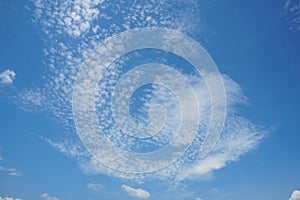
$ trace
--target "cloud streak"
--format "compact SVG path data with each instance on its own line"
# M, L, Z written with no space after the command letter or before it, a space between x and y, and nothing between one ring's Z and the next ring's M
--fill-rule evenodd
M1 197L0 195L0 200L23 200L20 198L6 197Z
M288 15L288 19L290 20L290 30L295 31L300 31L300 1L292 0L288 0L285 2L284 9Z
M0 172L3 172L10 176L22 176L22 173L18 170L14 168L10 168L6 167L0 165Z

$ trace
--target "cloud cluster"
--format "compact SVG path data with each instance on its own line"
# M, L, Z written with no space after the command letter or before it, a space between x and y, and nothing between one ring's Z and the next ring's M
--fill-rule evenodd
M150 197L150 193L147 191L143 189L136 189L132 187L126 185L122 185L121 187L123 191L124 191L130 195L130 196L142 199L146 199Z
M125 1L99 1L84 0L69 1L65 0L58 2L35 0L35 15L34 22L40 25L49 39L44 50L46 61L49 71L46 83L43 88L31 88L20 92L21 107L27 110L33 110L38 109L52 113L59 122L63 123L68 133L63 143L45 139L49 144L65 154L77 159L82 170L87 173L97 174L104 173L123 178L133 178L142 179L146 178L171 179L181 180L196 175L203 175L226 166L229 162L234 161L255 147L263 136L264 132L254 124L237 114L235 107L246 102L246 98L241 91L238 84L226 76L223 77L225 84L228 108L228 114L222 137L211 154L204 159L200 159L198 150L204 135L200 133L208 128L205 124L209 118L206 112L210 109L210 99L207 93L203 92L206 84L197 77L184 74L185 78L197 89L202 118L197 140L187 152L188 156L180 160L170 167L153 174L130 174L113 171L105 166L89 154L76 135L72 110L73 87L82 64L102 41L109 36L129 29L143 27L157 27L173 29L194 36L199 30L194 25L199 23L194 20L201 20L200 9L192 9L201 7L199 1L176 1L177 7L173 6L175 2L168 0L164 1L156 0L144 1L140 0L129 3ZM128 137L116 126L112 125L113 119L110 110L103 106L110 102L111 93L123 72L121 66L129 60L133 64L134 57L124 56L106 71L98 85L98 90L95 100L98 111L99 124L105 124L99 128L106 130L105 134L109 140L113 141L115 145L124 150L137 151L154 148L159 148L171 142L172 134L158 135L151 140L146 140L143 144L139 143L132 137ZM145 106L135 112L150 113L153 119L159 119L161 112L152 112L151 105L163 103L171 118L167 127L176 127L178 120L177 110L179 110L179 106L174 104L176 100L169 91L158 87L148 91L147 98L141 100ZM171 144L175 147L188 142L189 137L176 144ZM142 119L145 124L149 118L136 115L136 119ZM188 97L183 101L181 105L188 105ZM165 80L172 80L175 78L164 76ZM185 92L185 87L179 87L180 91ZM164 131L174 132L170 128ZM166 58L153 61L160 62ZM134 64L144 64L138 61ZM163 120L156 120L158 124ZM96 59L94 64L98 65Z
M47 200L60 200L56 197L49 196L49 194L45 193L43 193L41 196L42 199Z
M286 2L284 6L284 8L288 15L288 17L290 20L290 30L295 31L300 31L300 1L294 0L286 0Z
M300 190L297 190L293 191L293 192L290 198L288 199L291 200L300 200Z
M12 84L15 78L16 74L13 70L7 69L6 70L0 73L0 84Z

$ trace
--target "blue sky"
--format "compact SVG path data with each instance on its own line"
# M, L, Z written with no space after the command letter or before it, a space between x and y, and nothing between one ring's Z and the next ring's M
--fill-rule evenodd
M282 199L300 200L300 130L299 126L300 78L300 2L296 0L259 1L218 0L165 1L153 0L148 2L140 1L124 2L115 0L63 1L56 2L38 0L26 1L0 1L0 200L18 200L119 199L238 200ZM131 173L118 166L139 167L141 163L128 164L130 160L123 159L110 148L106 157L100 157L104 144L84 141L84 135L93 124L87 119L76 116L89 104L85 95L77 97L81 106L76 114L74 93L76 83L80 84L79 75L85 67L102 65L101 55L114 56L110 51L99 49L105 39L128 30L145 27L165 28L177 31L191 38L206 50L219 70L212 78L221 77L226 95L226 117L220 138L212 150L203 158L200 149L205 142L203 134L207 128L213 106L210 92L205 76L199 75L193 66L184 59L163 50L146 49L127 53L116 60L108 67L102 70L101 80L97 75L98 71L81 79L98 79L95 100L97 121L102 134L118 148L131 152L144 153L159 149L172 143L181 117L185 116L190 120L199 115L199 126L187 151L174 163L150 173ZM156 73L154 65L144 79L151 77L156 81L170 86L148 84L136 90L129 99L129 117L138 124L128 125L128 121L121 108L125 108L127 99L119 93L114 93L115 86L126 92L140 76L130 76L128 72L141 73L146 72L136 66L149 63L160 63L170 66L182 75L177 76L175 72ZM149 139L137 139L131 136L143 133L139 127L163 121L164 110L169 120L157 136ZM194 91L199 111L195 112L188 97L189 84ZM170 43L178 47L176 53L185 48L185 44ZM223 96L219 92L215 102L220 103ZM152 105L160 105L159 109L150 110ZM168 159L168 154L161 154L160 159ZM119 121L114 118L114 104L116 110ZM80 90L78 94L85 94L90 90ZM91 151L90 145L95 145L97 151ZM177 34L166 36L173 39ZM117 101L112 100L115 94ZM79 120L83 123L73 123ZM182 139L191 139L187 136Z

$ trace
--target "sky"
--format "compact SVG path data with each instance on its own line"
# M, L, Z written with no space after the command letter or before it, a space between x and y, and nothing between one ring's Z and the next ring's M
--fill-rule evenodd
M88 0L61 1L39 0L17 1L0 0L0 200L94 200L129 199L230 200L300 199L300 130L299 126L300 112L300 0L259 1L215 0L152 0L148 1Z

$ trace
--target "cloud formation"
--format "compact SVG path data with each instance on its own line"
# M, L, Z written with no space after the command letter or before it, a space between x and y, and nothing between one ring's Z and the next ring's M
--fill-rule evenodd
M4 167L0 165L0 173L1 171L6 173L7 175L12 176L22 176L22 173L18 170L14 168L12 168Z
M0 73L0 84L12 84L15 78L16 74L15 72L9 69L6 69L6 70Z
M56 197L52 197L47 194L48 193L43 193L41 196L42 199L47 200L60 200Z
M284 6L285 11L287 12L288 18L290 21L290 30L295 31L300 31L300 1L294 0L286 0L286 2Z
M300 200L300 190L294 190L290 198L288 199L291 200Z
M45 86L41 88L30 88L20 92L21 107L27 110L34 110L38 109L52 113L59 122L63 124L69 134L66 134L65 142L56 142L52 140L45 139L49 144L63 153L77 159L80 167L85 173L96 174L103 173L118 177L132 179L143 179L147 178L167 180L171 179L181 180L187 178L195 177L210 173L225 166L230 162L238 160L241 156L255 148L265 133L262 129L238 114L236 107L244 104L247 100L238 84L227 76L223 75L224 83L226 90L228 108L226 120L222 136L210 155L201 159L198 151L205 131L208 126L204 124L209 120L210 99L209 95L205 90L205 83L198 77L188 74L182 74L197 91L201 113L199 136L196 141L187 152L187 156L172 165L156 173L140 174L131 174L114 171L89 154L76 134L74 123L72 104L73 87L82 64L100 43L109 36L134 28L145 27L158 27L171 29L186 33L191 37L199 31L195 25L201 20L200 9L188 9L192 7L201 8L199 1L176 1L176 8L170 8L171 4L167 1L160 1L154 0L145 2L140 0L129 3L117 1L70 1L64 0L59 3L52 1L35 0L35 17L33 21L42 25L43 30L49 39L44 52L49 72ZM106 71L98 85L98 92L95 97L95 106L100 110L98 118L103 120L100 128L110 130L105 132L107 138L120 148L129 151L149 149L153 147L158 148L170 143L173 134L158 135L152 140L147 140L142 144L138 143L131 137L127 137L117 125L112 125L113 118L110 110L102 105L109 104L112 91L122 75L122 65L132 58L124 56ZM180 110L170 91L158 87L152 89L142 101L145 106L136 112L148 113L158 119L160 113L154 112L149 112L151 105L163 103L171 118L167 127L178 124L178 116L175 111ZM177 143L173 143L174 147L189 142L190 136ZM178 81L178 88L184 95L187 87L182 87ZM147 118L137 114L136 119L144 118L142 123L147 123ZM181 105L189 105L188 98L184 98ZM173 81L172 77L164 76L162 79ZM119 102L121 106L127 106L124 100ZM164 61L164 57L156 60L156 62ZM108 51L103 51L104 56ZM82 101L87 100L85 96ZM156 120L159 125L160 120ZM173 39L177 38L167 37Z
M146 199L150 197L150 193L147 191L143 189L136 189L132 187L126 185L122 185L121 187L123 191L124 191L129 195L133 197L139 198L142 199Z
M0 195L0 200L23 200L20 198L6 197L1 197Z
M101 184L94 183L90 183L87 185L88 189L89 189L95 192L99 192L99 191L103 190L104 186Z

